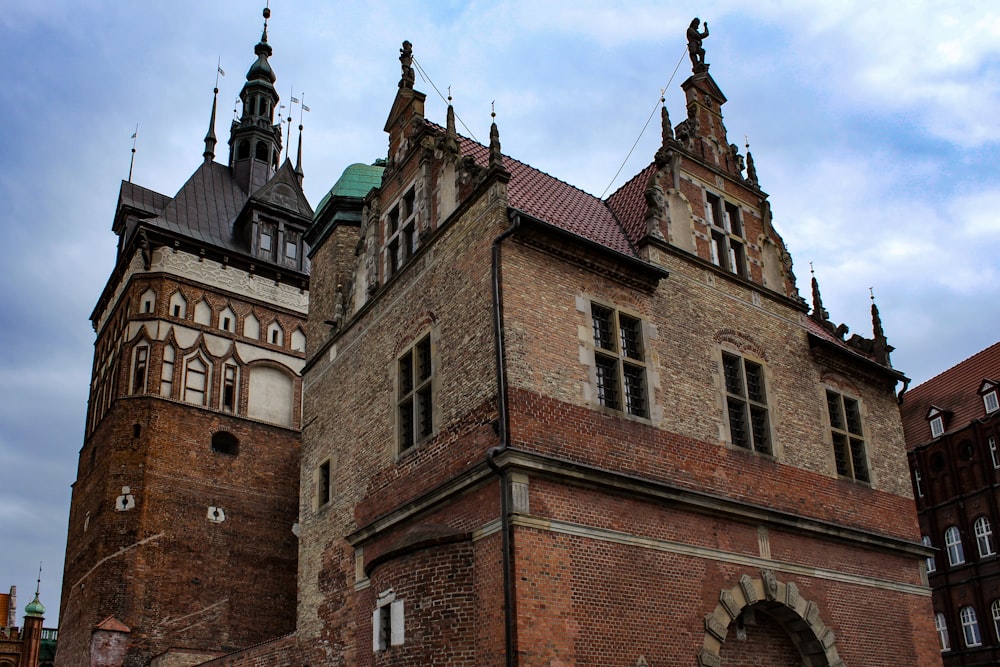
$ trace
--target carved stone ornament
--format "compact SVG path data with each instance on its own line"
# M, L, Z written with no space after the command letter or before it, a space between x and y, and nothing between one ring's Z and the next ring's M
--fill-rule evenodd
M703 648L698 655L698 661L699 667L721 667L722 663L720 656L712 653L706 649Z
M790 582L786 584L786 591L785 602L786 606L794 609L798 603L799 597L798 587L793 583Z
M720 595L720 602L726 610L730 617L734 619L739 615L741 608L730 590L723 590Z
M765 594L768 600L776 600L778 591L778 583L773 571L768 569L761 569L761 576L764 586Z
M748 605L752 605L758 601L758 600L752 577L745 574L740 577L739 583Z
M721 642L724 642L728 631L728 626L722 624L714 614L707 614L705 618L705 627L708 632Z

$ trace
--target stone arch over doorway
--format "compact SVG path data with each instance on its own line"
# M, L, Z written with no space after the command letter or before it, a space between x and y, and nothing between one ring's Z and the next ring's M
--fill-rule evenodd
M795 584L778 582L772 570L762 569L758 579L746 574L741 576L737 585L720 593L719 601L714 610L705 616L705 630L703 646L698 655L698 667L722 667L721 651L726 641L730 628L747 608L760 609L779 624L800 653L803 667L846 667L837 652L834 631L821 620L818 606L800 595Z

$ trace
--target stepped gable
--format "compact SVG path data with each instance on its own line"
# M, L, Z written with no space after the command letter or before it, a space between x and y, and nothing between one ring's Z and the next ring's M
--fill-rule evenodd
M600 199L550 175L504 154L504 168L512 175L508 185L508 199L511 207L547 223L631 257L638 256L612 212ZM489 148L463 136L458 136L462 155L471 155L479 165L485 167L489 165ZM444 128L431 123L435 130L443 132Z
M232 225L248 198L237 183L228 167L214 162L204 162L191 176L157 218L149 221L150 225L244 255L246 251L237 244L232 234Z
M931 440L926 417L932 405L952 413L946 423L946 433L963 428L984 414L983 400L978 391L983 379L1000 380L1000 341L992 345L907 392L904 396L901 412L905 440L910 450Z
M645 215L647 207L644 193L651 174L656 171L656 163L650 163L606 199L606 204L619 221L630 241L636 244L646 233Z

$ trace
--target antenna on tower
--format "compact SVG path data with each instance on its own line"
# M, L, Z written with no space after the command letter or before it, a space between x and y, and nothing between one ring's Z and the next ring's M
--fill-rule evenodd
M40 590L40 581L42 569L42 561L40 561L39 566L38 578L36 582L36 599L38 598Z
M132 179L132 175L134 164L134 160L136 152L136 147L138 128L138 123L134 132L131 137L133 144L131 149L130 170L129 168L128 182L131 183Z
M289 96L290 100L288 110L288 115L287 120L288 126L286 146L286 159L290 159L290 153L291 133L293 117L292 116L292 104L299 103L298 99L294 97L293 91L293 87L290 86L290 94Z
M225 76L225 72L221 67L221 56L219 56L217 64L217 70L215 84L214 88L218 88L220 74L223 78Z

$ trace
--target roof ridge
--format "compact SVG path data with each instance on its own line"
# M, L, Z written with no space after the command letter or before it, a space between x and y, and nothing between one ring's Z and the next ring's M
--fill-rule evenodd
M957 369L968 364L972 366L971 362L977 357L993 352L995 348L1000 347L1000 341L997 342L981 350L972 354L964 359L945 369L911 389L909 393L911 394L915 391L931 383L945 375L953 373Z

